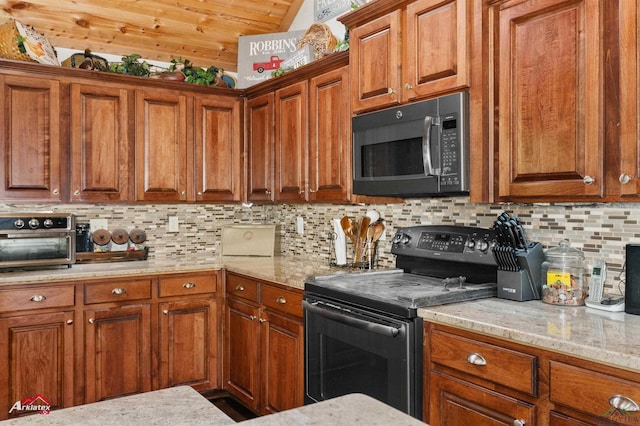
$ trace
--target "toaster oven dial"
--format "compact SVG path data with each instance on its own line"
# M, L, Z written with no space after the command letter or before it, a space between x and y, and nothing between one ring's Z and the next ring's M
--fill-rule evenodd
M30 228L34 229L38 228L38 227L40 223L38 219L34 218L33 218L29 220L28 224Z
M48 218L44 220L43 224L45 228L51 228L53 225L53 221L50 219Z
M20 229L24 228L25 224L25 223L22 219L18 219L14 222L14 226L18 229Z

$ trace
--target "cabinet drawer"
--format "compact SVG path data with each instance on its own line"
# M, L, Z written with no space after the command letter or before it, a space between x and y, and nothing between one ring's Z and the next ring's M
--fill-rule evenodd
M261 303L265 306L292 315L303 317L302 302L302 294L292 291L282 289L275 287L264 285L261 290Z
M213 274L193 275L187 275L172 277L161 277L159 283L159 297L179 296L195 294L211 293L215 293L217 289L217 275Z
M141 280L121 281L115 280L111 282L91 283L85 284L84 289L85 304L127 301L145 299L151 298L151 280L146 279Z
M601 417L606 416L610 418L607 414L623 416L623 412L627 411L627 415L636 419L640 417L640 413L630 410L631 401L640 406L640 387L638 383L578 367L568 365L558 362L550 361L550 400L554 403L579 410L590 415ZM615 410L616 400L620 402L627 400L629 404L622 409ZM622 423L626 423L619 418Z
M60 307L73 306L75 301L74 290L74 285L66 286L35 286L28 288L0 291L0 313L4 312L37 309Z
M537 397L537 358L534 356L459 336L438 330L434 330L431 335L431 362L448 367L461 372L466 375L471 375Z
M233 275L227 275L226 292L227 296L231 295L243 298L258 303L258 294L259 286L258 282L245 278Z

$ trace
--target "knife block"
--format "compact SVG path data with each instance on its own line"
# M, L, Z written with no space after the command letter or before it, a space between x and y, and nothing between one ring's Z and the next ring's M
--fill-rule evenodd
M520 269L519 271L511 271L497 270L497 297L510 300L519 301L526 301L540 299L542 290L541 281L541 266L545 258L541 243L534 243L534 245L527 250L517 250L516 255Z

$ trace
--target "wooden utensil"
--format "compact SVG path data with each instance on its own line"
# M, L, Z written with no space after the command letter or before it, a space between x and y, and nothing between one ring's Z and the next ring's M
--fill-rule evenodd
M340 221L341 226L344 232L346 237L350 239L354 244L355 242L354 227L353 222L350 217L346 216L344 216Z
M364 251L367 241L367 235L369 226L371 219L366 216L360 216L357 221L358 225L358 231L356 245L354 253L354 264L363 263L363 257Z

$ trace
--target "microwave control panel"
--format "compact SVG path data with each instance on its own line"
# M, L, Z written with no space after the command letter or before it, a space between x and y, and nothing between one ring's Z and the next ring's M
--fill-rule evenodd
M440 187L457 187L461 186L461 165L458 124L458 114L453 113L444 115L440 117L441 129L441 166Z

